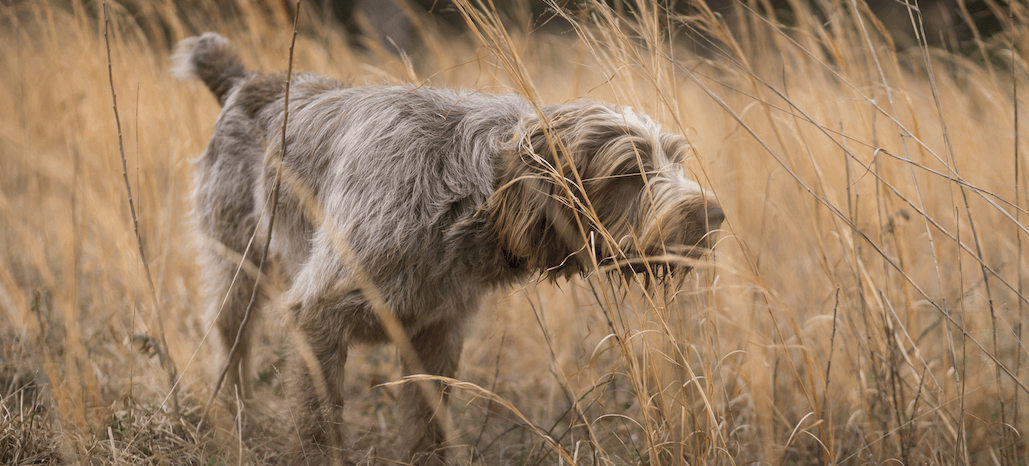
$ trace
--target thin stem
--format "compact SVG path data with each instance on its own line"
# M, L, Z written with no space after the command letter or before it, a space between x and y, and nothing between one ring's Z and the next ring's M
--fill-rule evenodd
M166 339L160 305L153 279L151 274L139 231L137 214L134 204L130 183L127 172L127 167L115 89L113 79L111 52L108 32L110 29L107 5L106 0L102 4L104 19L104 36L106 48L109 81L112 97L112 104L117 130L119 154L123 170L122 172L139 253L143 266L151 294L151 298L153 302L155 318L158 324L161 347L159 351L159 358L162 365L167 372L171 389L169 395L171 399L175 418L181 418L177 395L177 370L168 352L168 345Z

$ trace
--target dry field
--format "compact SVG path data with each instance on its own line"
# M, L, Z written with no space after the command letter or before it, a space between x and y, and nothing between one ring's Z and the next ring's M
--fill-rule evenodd
M728 217L714 256L676 288L649 292L599 276L501 290L469 328L452 412L461 438L451 457L456 464L496 465L867 464L1029 464L1029 355L1022 327L1028 318L1029 238L1025 118L1027 83L1025 9L1016 5L998 15L1007 29L958 53L922 47L898 50L862 2L826 0L819 16L796 4L797 16L784 24L769 19L759 1L735 5L733 14L717 15L699 6L691 16L669 14L645 1L618 14L594 2L558 26L537 28L516 8L502 20L488 8L469 9L471 31L440 30L414 14L420 49L398 57L387 44L351 37L302 4L294 67L367 84L406 83L520 93L547 104L596 98L637 107L691 141L690 175L719 196ZM167 70L173 41L211 29L230 37L252 68L286 69L294 14L292 2L130 2L109 4L110 74L99 2L7 0L0 13L0 464L281 464L293 434L281 378L290 348L274 310L267 312L256 356L258 404L243 417L230 416L223 404L202 419L215 373L210 327L200 314L190 223L191 159L202 151L220 109L201 83L174 81ZM393 348L361 347L349 357L347 394L354 463L388 464L404 450L396 437L395 381L401 375ZM125 183L129 182L147 266L141 261ZM121 125L112 110L111 76Z

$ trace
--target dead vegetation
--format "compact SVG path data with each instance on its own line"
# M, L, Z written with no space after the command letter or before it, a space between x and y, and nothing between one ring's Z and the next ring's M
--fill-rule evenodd
M586 97L635 106L688 138L694 147L689 174L717 194L729 217L715 257L677 290L652 295L599 278L527 286L500 293L469 330L453 412L461 442L451 457L460 464L861 464L1025 464L1027 399L1025 270L1026 198L1024 117L1026 35L1022 5L1013 4L1003 33L982 40L970 56L925 47L897 50L862 2L825 2L819 15L798 4L791 24L769 19L757 2L738 3L729 17L698 7L691 16L675 15L642 1L618 15L597 1L570 15L565 35L542 34L518 17L501 19L478 2L464 3L470 32L437 31L423 16L413 16L423 49L397 57L387 44L352 40L308 9L302 10L294 67L367 84L402 82L516 93L551 104ZM294 14L283 2L234 3L229 10L197 1L193 12L166 2L109 4L111 61L130 182L165 332L163 344L129 215L109 86L102 11L95 2L6 2L0 16L0 303L0 464L280 464L289 456L291 417L282 400L281 366L289 349L275 330L262 335L255 364L261 402L241 418L218 411L202 422L200 411L211 390L209 328L197 311L197 279L189 222L190 159L203 150L219 108L197 84L172 81L166 68L171 42L210 28L236 42L250 66L285 70ZM354 462L387 464L404 449L396 444L392 381L399 377L395 353L389 348L359 348L350 359L347 393ZM175 364L173 383L161 362Z

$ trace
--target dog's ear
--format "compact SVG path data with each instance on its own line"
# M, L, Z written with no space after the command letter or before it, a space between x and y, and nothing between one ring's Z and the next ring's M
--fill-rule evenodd
M558 112L548 112L548 121L543 122L535 115L524 116L516 127L512 139L496 162L497 186L485 212L493 231L509 254L520 259L528 267L538 270L551 277L574 274L581 271L586 263L572 256L584 248L583 225L576 212L580 210L582 188L571 179L573 156L567 156L567 134L572 123L568 115Z

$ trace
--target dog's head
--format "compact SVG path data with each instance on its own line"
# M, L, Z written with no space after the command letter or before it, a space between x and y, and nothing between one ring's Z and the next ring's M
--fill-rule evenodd
M713 232L725 219L719 204L695 182L686 177L682 163L689 146L681 136L662 132L655 122L629 108L590 102L544 108L545 122L534 115L523 118L515 130L509 149L497 168L499 182L488 213L495 231L508 253L529 267L551 277L590 272L596 268L645 273L652 278L690 270L689 261L705 254L713 245Z

